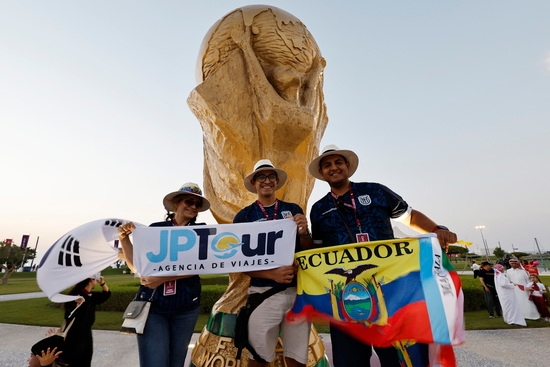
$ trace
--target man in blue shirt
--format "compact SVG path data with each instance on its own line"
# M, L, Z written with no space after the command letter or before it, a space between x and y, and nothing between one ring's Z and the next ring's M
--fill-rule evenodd
M262 293L273 287L281 288L281 291L271 296L256 308L249 319L249 341L254 350L265 362L255 360L253 355L249 353L248 367L267 367L275 359L277 339L280 332L283 342L283 353L287 367L305 367L308 360L308 346L311 324L305 320L286 323L286 315L293 305L296 297L296 266L289 265L267 270L246 272L251 278L248 294ZM248 191L257 194L257 200L237 213L234 219L233 223L253 222L293 218L297 225L297 236L294 252L311 248L313 244L307 221L302 209L297 204L285 202L277 199L276 191L283 186L287 178L287 174L284 170L277 168L267 159L262 159L255 164L254 171L244 178L244 184Z
M411 208L404 199L384 185L369 182L355 183L349 179L357 169L359 158L353 151L340 149L334 145L329 145L323 149L322 153L309 164L309 171L315 178L328 182L331 191L312 206L310 217L311 221L314 247L326 247L359 242L385 240L394 238L391 219L398 221L421 233L435 232L442 247L456 242L456 235L445 227L438 225L424 214ZM361 367L370 366L372 348L355 339L336 327L331 327L330 331L333 353L334 367ZM401 366L396 349L392 347L388 348L375 348L382 367ZM427 345L416 345L415 355L427 366L429 362Z

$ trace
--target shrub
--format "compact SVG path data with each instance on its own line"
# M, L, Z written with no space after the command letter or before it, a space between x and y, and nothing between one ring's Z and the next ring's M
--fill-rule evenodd
M134 298L139 287L139 280L132 280L125 284L118 284L111 287L112 294L108 301L102 304L97 306L96 311L110 311L123 312L127 306ZM227 288L228 282L228 276L222 276L201 277L202 290L201 295L200 313L210 313L213 306L223 294Z
M479 278L474 279L472 275L464 275L460 277L464 296L464 312L485 310L486 308L484 299L483 288L480 283Z

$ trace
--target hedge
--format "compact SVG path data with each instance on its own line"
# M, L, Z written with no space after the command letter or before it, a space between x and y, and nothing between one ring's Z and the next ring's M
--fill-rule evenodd
M228 284L228 276L216 276L214 277L201 277L202 290L201 297L200 313L207 314L211 311L213 306L225 292ZM139 283L135 280L127 282L129 284L119 284L113 287L111 296L109 300L103 304L97 306L97 311L110 311L123 312L130 301L132 301L137 291ZM486 310L484 299L483 289L478 279L475 279L471 276L461 276L464 299L464 312Z

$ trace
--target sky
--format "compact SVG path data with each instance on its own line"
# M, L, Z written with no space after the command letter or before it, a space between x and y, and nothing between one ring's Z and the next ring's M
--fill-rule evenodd
M0 240L10 238L19 245L23 235L30 235L29 246L37 246L38 258L61 236L80 225L102 218L119 218L147 224L164 219L163 196L190 181L202 184L203 154L201 126L185 102L196 85L195 68L201 42L211 26L229 12L246 5L266 4L285 10L301 20L314 37L327 63L324 74L324 92L329 122L320 146L332 144L357 152L360 162L352 180L383 183L402 196L411 206L454 231L464 241L474 242L471 252L484 252L482 235L491 249L500 245L505 250L537 251L535 239L542 251L550 251L550 38L550 1L519 2L514 0L462 1L371 1L284 0L257 2L225 0L181 1L42 1L0 1L0 166L3 175L0 185ZM329 190L327 183L317 180L306 210ZM213 215L205 211L198 219L214 225Z

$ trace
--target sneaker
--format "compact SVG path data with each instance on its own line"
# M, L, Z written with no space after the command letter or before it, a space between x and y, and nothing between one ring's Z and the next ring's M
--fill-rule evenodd
M495 317L491 315L491 316L488 317L491 319L495 318Z

